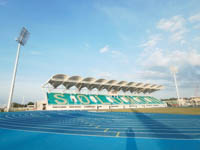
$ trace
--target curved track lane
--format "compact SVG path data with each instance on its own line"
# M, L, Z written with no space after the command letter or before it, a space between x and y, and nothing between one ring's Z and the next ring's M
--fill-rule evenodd
M103 112L68 111L39 111L35 112L30 112L0 113L0 128L8 129L21 130L35 132L43 132L61 134L77 135L90 136L119 137L133 138L166 139L185 139L189 140L200 139L200 116L182 115L156 114L130 113Z

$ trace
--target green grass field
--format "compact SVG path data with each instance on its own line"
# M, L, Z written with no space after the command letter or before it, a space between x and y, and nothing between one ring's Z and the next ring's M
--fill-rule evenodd
M111 112L109 111L116 112L132 112L147 113L159 113L174 114L185 114L196 115L200 115L200 108L138 108L136 109L120 109L104 110L101 111L107 111Z
M183 114L196 115L200 115L200 107L196 108L180 108L168 107L166 108L145 108L129 109L115 109L109 110L105 109L99 110L97 111L115 112L131 112L146 113L159 113L174 114ZM23 110L12 110L15 111L25 111ZM95 111L97 110L93 110L91 111Z

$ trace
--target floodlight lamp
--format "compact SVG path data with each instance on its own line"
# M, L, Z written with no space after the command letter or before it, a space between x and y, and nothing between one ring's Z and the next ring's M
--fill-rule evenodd
M24 26L21 31L19 36L16 41L22 45L24 46L26 43L28 39L30 33L28 31Z
M174 66L171 66L170 69L173 74L176 73L174 74L178 73L178 67Z

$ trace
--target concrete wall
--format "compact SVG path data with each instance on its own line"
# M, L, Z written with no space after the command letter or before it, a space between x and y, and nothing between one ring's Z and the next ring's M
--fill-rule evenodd
M92 110L96 109L94 110L107 109L121 109L138 108L151 108L160 107L158 108L163 107L167 107L167 105L165 104L130 104L132 105L126 104L128 105L48 105L46 106L46 110ZM43 109L39 109L37 110L41 110ZM41 108L40 106L39 108Z

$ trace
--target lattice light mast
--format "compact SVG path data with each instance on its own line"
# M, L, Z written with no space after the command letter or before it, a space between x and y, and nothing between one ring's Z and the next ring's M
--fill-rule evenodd
M173 74L175 86L176 88L177 98L179 103L180 98L179 95L178 85L177 84L176 75L178 72L178 68L174 66L173 66L171 67L170 68L172 74Z
M21 44L23 47L26 43L28 39L30 33L29 33L25 27L23 27L19 36L16 41L18 42L18 47L16 57L14 68L12 80L11 85L9 96L7 108L7 111L10 111L10 109L12 101L13 94L14 90L16 75L18 65L18 61L20 52Z

